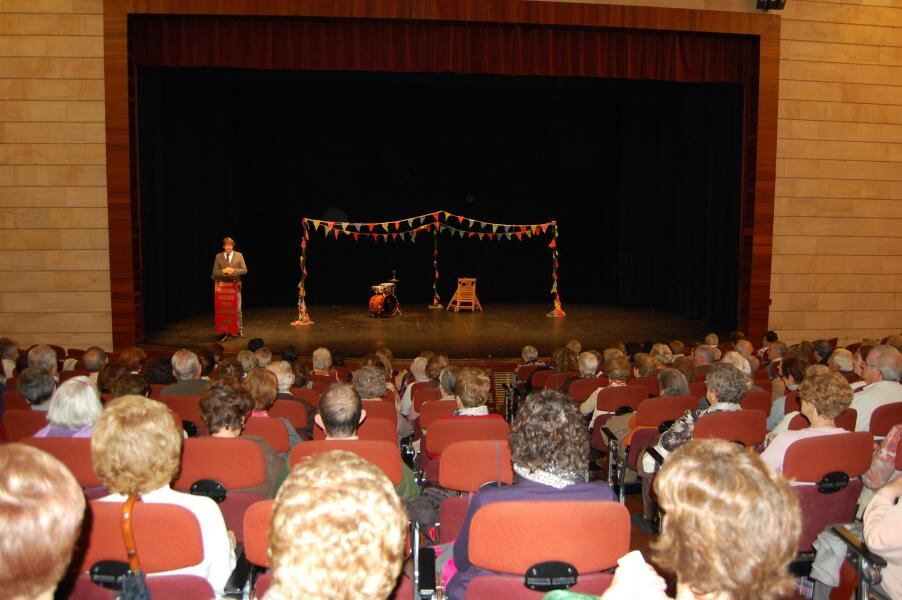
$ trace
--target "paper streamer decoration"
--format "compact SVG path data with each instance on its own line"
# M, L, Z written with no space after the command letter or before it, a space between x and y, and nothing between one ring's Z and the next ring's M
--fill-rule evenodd
M552 238L548 246L552 256L552 285L550 291L554 308L546 316L553 317L565 317L559 291L559 230L556 220L538 224L512 224L483 221L441 210L402 219L382 222L361 223L326 221L318 219L302 218L301 225L303 230L300 261L301 279L298 285L298 319L291 324L297 326L313 324L306 305L307 252L312 234L321 228L325 239L351 238L355 241L370 240L377 242L416 241L416 237L421 231L433 229L433 267L434 275L432 308L441 308L438 287L439 236L443 231L461 238L475 238L479 240L523 240L550 233Z

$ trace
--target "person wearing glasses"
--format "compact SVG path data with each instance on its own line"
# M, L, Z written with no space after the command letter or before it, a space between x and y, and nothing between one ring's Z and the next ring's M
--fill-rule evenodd
M902 375L902 354L892 346L886 345L877 345L870 351L861 363L861 376L866 385L855 393L851 405L857 412L856 431L868 431L872 414L879 407L888 404L902 402L902 385L899 380Z

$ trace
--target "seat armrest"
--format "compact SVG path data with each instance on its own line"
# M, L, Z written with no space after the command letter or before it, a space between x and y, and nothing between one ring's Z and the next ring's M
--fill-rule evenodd
M224 587L225 596L235 598L241 598L245 589L252 589L257 569L247 560L243 544L239 543L235 550L237 558L236 565Z
M659 468L663 463L665 459L654 447L649 447L645 450L647 454L651 457Z
M436 569L436 559L435 550L430 547L421 547L416 558L418 569L418 579L416 587L418 598L431 598L435 595L437 578Z
M870 551L862 539L845 527L841 525L834 525L832 530L846 545L849 552L859 558L862 559L874 567L879 568L885 568L887 564L886 560Z

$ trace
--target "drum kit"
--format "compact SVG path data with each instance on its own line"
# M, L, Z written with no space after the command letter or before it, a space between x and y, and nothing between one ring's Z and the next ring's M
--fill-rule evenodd
M396 287L399 282L394 273L391 280L370 287L373 294L369 301L369 309L372 317L377 318L389 318L397 315L401 315L400 305L396 295Z

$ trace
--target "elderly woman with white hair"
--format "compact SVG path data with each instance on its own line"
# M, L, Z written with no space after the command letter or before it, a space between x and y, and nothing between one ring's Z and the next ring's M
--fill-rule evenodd
M338 380L336 373L332 369L333 362L331 352L326 347L318 347L312 354L312 358L313 374L333 377Z
M655 343L652 347L650 355L657 363L659 369L666 367L672 362L674 357L673 352L670 347L662 343Z
M66 381L58 387L51 398L47 416L49 424L35 433L33 437L59 437L90 438L96 423L103 411L103 407L100 401L100 395L95 385L86 376L76 376Z
M413 402L412 391L415 383L425 382L429 382L430 378L427 374L426 369L428 362L428 358L420 356L414 359L411 364L410 371L414 379L405 389L401 399L400 408L400 413L412 421L418 416L413 409Z

